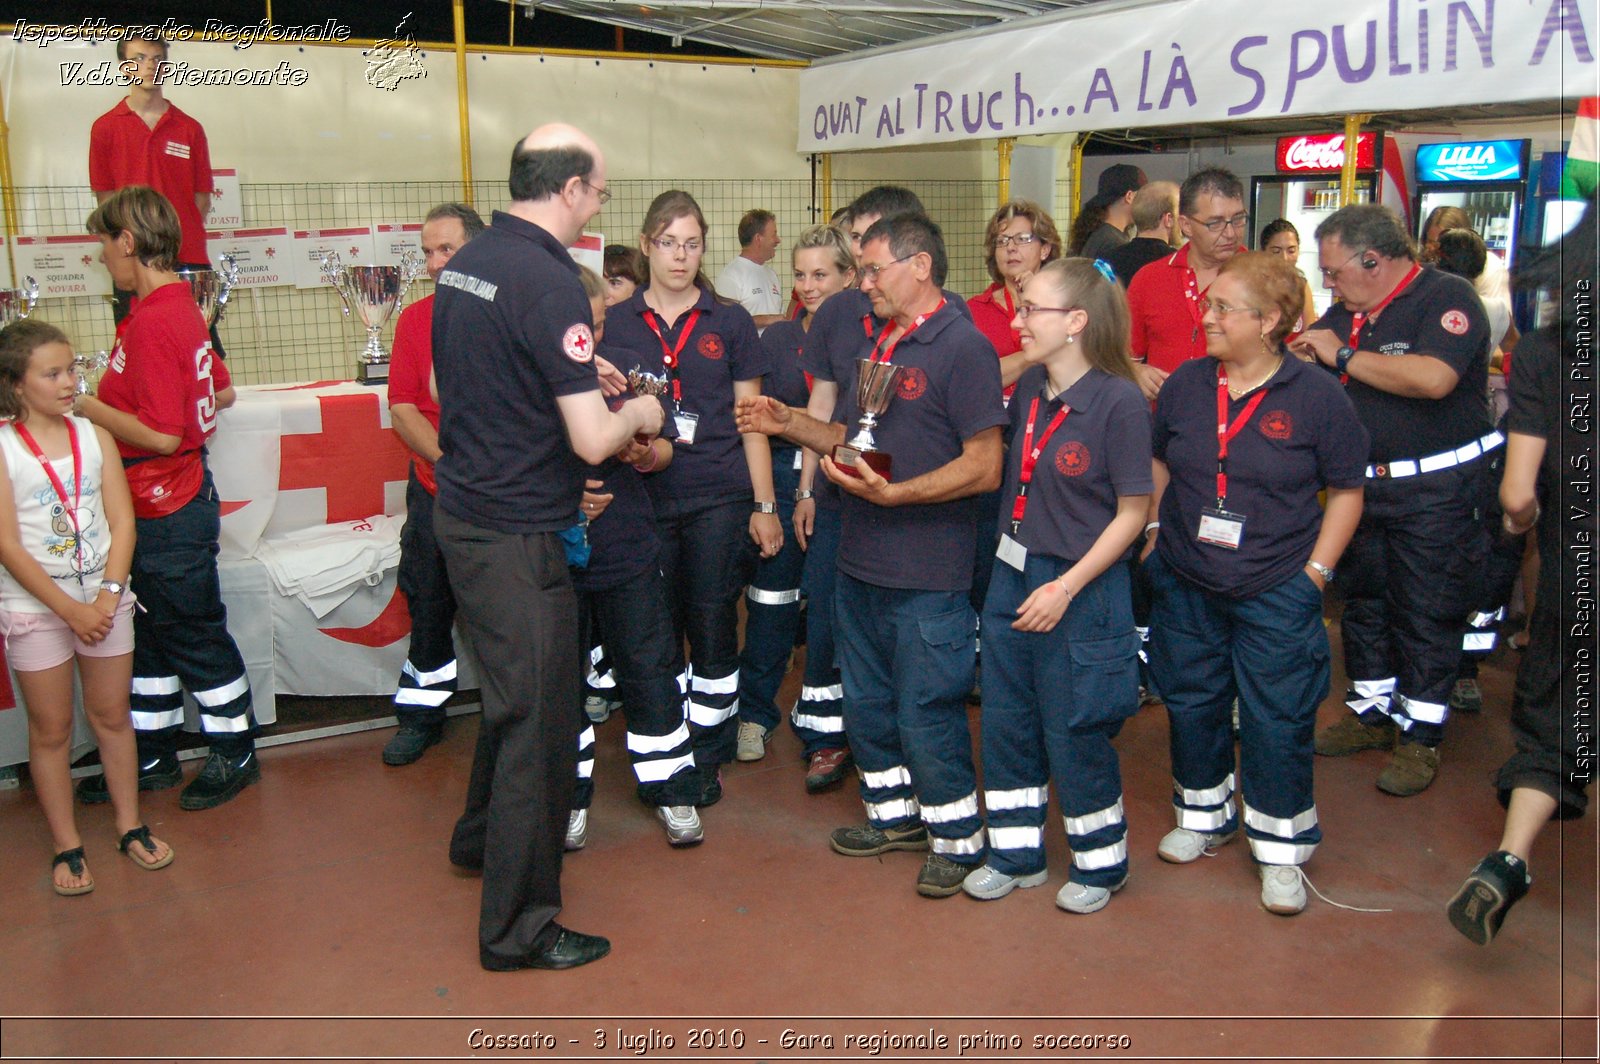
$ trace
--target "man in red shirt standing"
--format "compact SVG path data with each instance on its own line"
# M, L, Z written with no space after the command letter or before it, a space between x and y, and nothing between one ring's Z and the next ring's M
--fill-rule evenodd
M1239 241L1249 227L1242 184L1231 171L1215 167L1199 170L1183 182L1179 192L1179 228L1188 242L1183 248L1140 269L1129 286L1128 295L1131 323L1131 347L1145 397L1153 402L1166 377L1184 361L1206 355L1206 336L1200 324L1202 313L1200 303L1224 263L1243 248Z
M116 190L132 185L147 185L159 191L176 209L182 231L177 268L209 268L204 220L210 209L212 176L207 138L200 123L166 99L160 81L169 53L168 44L158 28L150 25L116 42L120 73L131 81L128 96L94 122L91 131L89 158L90 184L101 204ZM116 289L115 314L118 324L126 317L132 292ZM220 357L223 353L213 325L211 329L214 350Z
M406 596L412 624L410 646L393 701L401 727L381 752L385 765L410 765L442 737L446 703L457 688L457 667L452 632L457 607L433 532L434 464L441 455L438 438L439 408L428 387L433 365L432 330L434 295L430 295L404 309L396 324L387 394L393 428L413 453L407 492L407 518L401 537L401 556L397 576L400 591ZM444 203L428 213L420 234L428 276L435 280L458 249L486 228L479 214L466 204Z

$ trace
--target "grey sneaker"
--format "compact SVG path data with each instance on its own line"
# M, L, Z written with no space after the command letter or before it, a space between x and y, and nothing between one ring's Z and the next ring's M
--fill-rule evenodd
M1237 830L1225 833L1203 833L1181 828L1175 828L1164 836L1158 845L1158 856L1165 861L1178 864L1190 863L1212 850L1233 840L1237 834Z
M1449 707L1453 710L1465 713L1480 713L1483 708L1482 691L1476 679L1470 678L1459 678L1455 681L1449 700Z
M926 897L947 897L960 892L967 876L971 870L971 866L959 864L937 853L930 853L918 875L916 889L917 893Z
M926 828L920 821L911 821L904 825L882 829L877 828L869 823L857 826L837 829L830 835L830 847L840 855L865 857L878 855L893 850L927 850L929 846Z
M752 762L762 760L765 755L765 747L770 738L771 733L760 725L750 721L740 721L737 730L736 759L741 762Z
M1110 895L1123 887L1128 879L1125 875L1121 880L1108 887L1091 885L1070 881L1061 888L1055 899L1057 907L1070 912L1081 914L1088 914L1098 911L1107 905Z
M585 697L584 708L588 719L594 724L603 724L613 712L621 708L622 703L618 701L613 701L600 694L590 694Z
M966 874L961 887L969 896L982 900L993 900L1004 896L1016 888L1032 888L1043 884L1048 879L1048 870L1043 870L1033 873L1015 876L1004 873L986 864Z
M1267 911L1281 915L1296 915L1305 908L1307 901L1303 873L1298 865L1264 865L1259 868L1262 883L1261 904Z
M564 849L569 852L584 849L587 839L588 808L572 810L569 815L569 820L564 843Z
M693 846L703 841L704 835L702 824L695 807L691 805L657 807L656 814L665 827L669 843L676 847Z

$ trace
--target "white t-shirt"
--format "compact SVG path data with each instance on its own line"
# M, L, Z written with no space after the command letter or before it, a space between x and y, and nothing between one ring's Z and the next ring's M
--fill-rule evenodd
M1474 287L1482 302L1489 318L1492 343L1498 347L1510 326L1512 318L1512 304L1509 273L1502 260L1492 252L1486 255L1485 267L1474 282Z
M752 316L781 314L784 309L784 299L776 273L770 267L758 264L739 254L717 276L714 286L718 294L741 303Z
M75 497L73 458L69 455L50 462L69 499L64 504L40 463L20 437L11 421L0 422L0 449L11 481L21 543L25 550L68 595L83 602L92 602L100 589L112 537L101 503L102 452L94 426L84 418L68 415L77 432L81 462L81 494L77 495L76 523L66 510ZM22 587L10 571L0 567L0 609L28 613L50 612L49 608Z

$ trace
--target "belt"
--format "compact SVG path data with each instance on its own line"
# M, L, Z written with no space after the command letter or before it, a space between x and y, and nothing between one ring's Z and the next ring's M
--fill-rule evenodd
M1366 466L1366 477L1372 479L1398 479L1449 468L1468 463L1489 452L1504 442L1504 438L1500 432L1494 431L1463 446L1414 460L1398 460Z

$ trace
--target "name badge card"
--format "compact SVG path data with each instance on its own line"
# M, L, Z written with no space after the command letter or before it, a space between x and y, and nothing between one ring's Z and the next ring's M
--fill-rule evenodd
M699 418L698 414L686 412L679 409L675 415L675 422L677 433L676 442L685 445L693 445L696 436Z
M1200 542L1235 550L1239 548L1246 519L1244 515L1217 508L1202 509L1197 537Z
M1027 548L1015 540L1009 534L1002 534L997 551L997 558L1019 572L1024 571L1027 558Z

